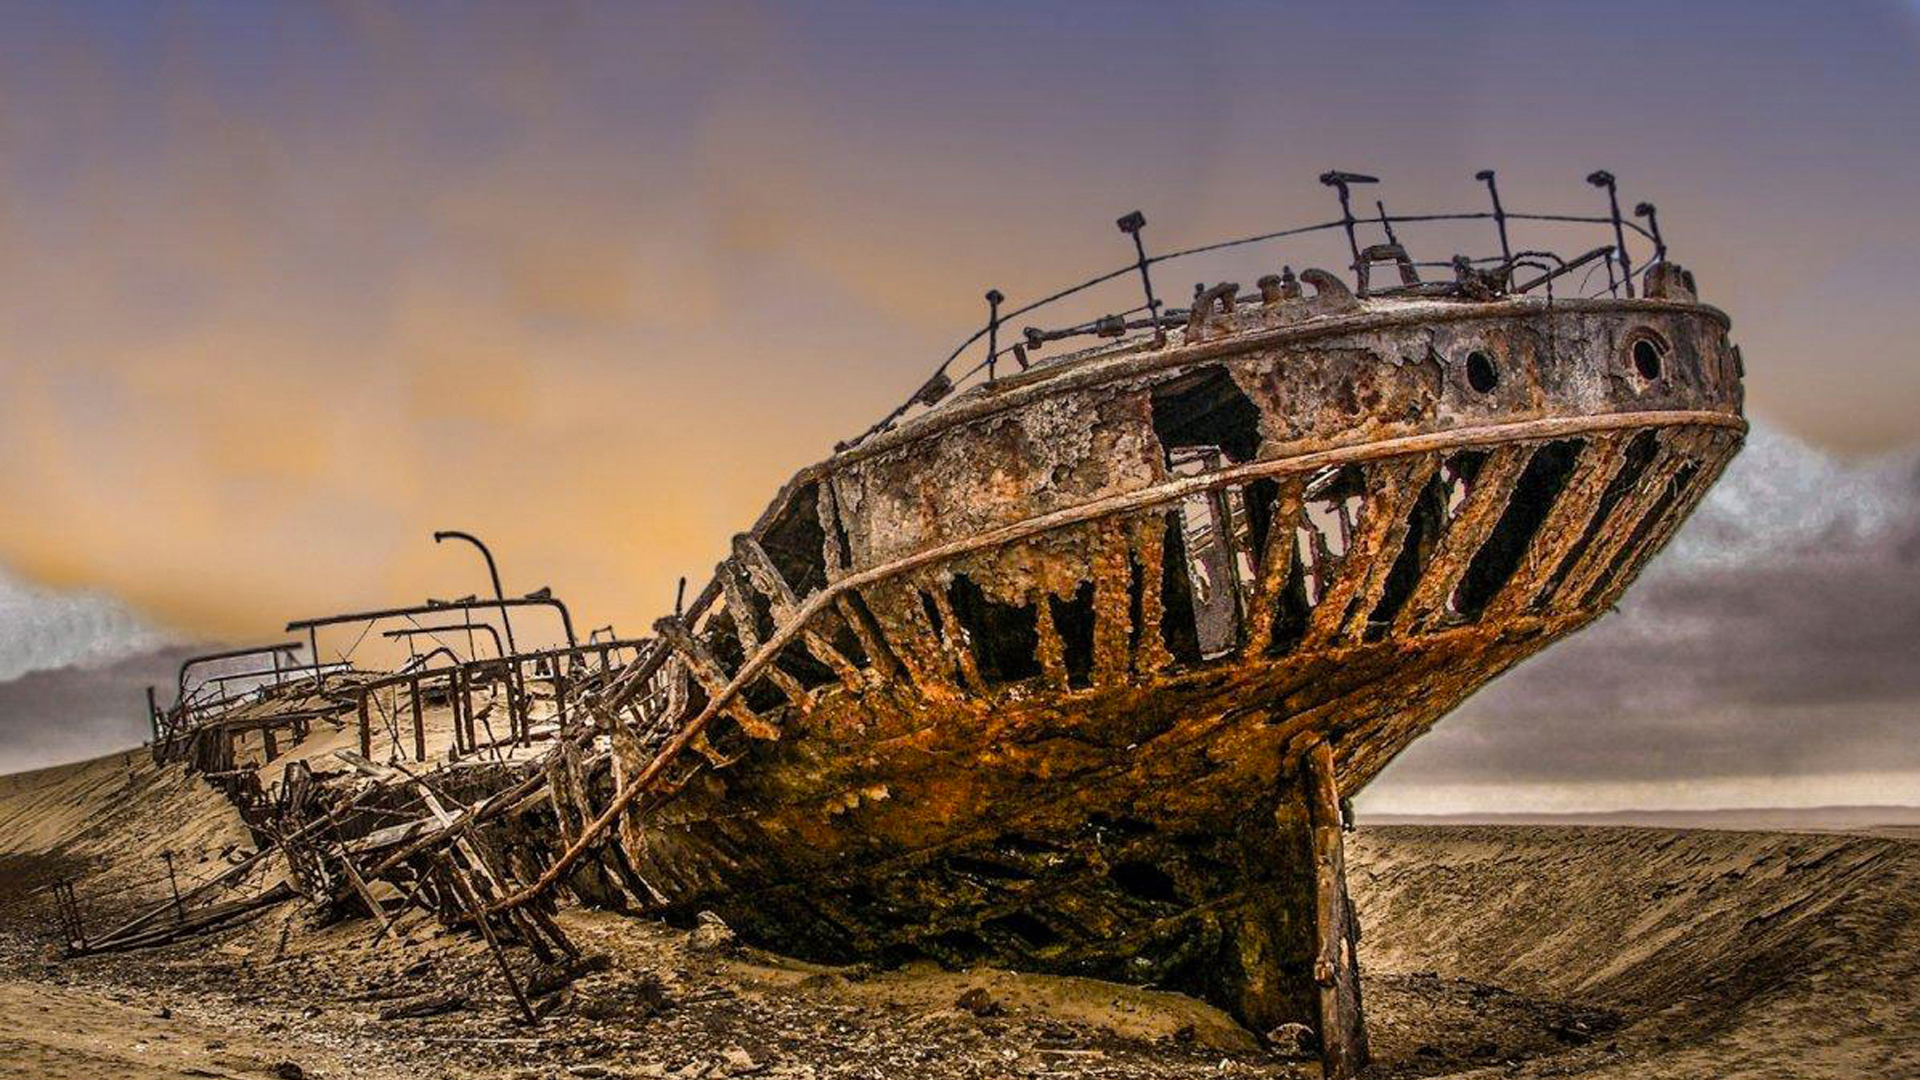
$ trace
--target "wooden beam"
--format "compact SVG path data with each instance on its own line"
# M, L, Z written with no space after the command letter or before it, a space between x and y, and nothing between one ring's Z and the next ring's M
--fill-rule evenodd
M381 904L373 895L354 863L351 853L346 850L336 826L333 830L334 840L339 846L339 862L353 890L379 924L379 936L383 938L391 936L391 923Z
M689 671L702 685L711 700L721 702L725 712L751 737L769 741L779 738L779 729L774 724L754 712L736 698L729 698L726 692L730 677L707 646L679 620L671 617L663 617L654 623L655 632L685 658Z
M421 680L416 676L409 682L409 692L414 735L416 761L425 762L427 758L424 727L423 708L421 693Z
M1367 1048L1362 1020L1354 921L1345 887L1343 839L1338 789L1331 746L1323 739L1315 742L1304 754L1302 779L1312 827L1315 880L1315 933L1317 945L1313 971L1320 998L1320 1038L1323 1076L1331 1080L1353 1077L1367 1063Z
M441 872L455 898L471 917L485 940L512 994L529 1026L537 1025L538 1020L515 975L489 921L485 907L448 854L442 853L439 858Z

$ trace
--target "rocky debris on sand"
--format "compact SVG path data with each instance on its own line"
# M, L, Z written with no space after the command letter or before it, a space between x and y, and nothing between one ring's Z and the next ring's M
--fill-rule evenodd
M696 925L689 935L688 945L697 951L712 952L730 949L738 942L736 936L730 927L716 914L710 911L701 911L697 917Z
M572 1012L587 1019L601 1021L629 1021L645 1019L664 1013L673 1006L673 1001L661 980L649 972L585 979L576 985Z
M1318 1041L1312 1028L1302 1023L1287 1023L1279 1025L1267 1033L1266 1042L1273 1052L1284 1057L1301 1058L1314 1057L1318 1052Z
M977 1017L996 1017L1005 1015L1006 1009L983 987L976 987L963 992L955 1002L956 1007Z
M603 954L589 954L567 963L542 967L527 980L525 991L529 997L536 998L543 997L560 989L587 975L605 972L611 965L611 959Z

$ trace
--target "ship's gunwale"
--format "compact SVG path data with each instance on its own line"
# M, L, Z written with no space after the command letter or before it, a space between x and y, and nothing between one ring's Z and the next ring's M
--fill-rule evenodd
M1483 320L1492 321L1560 313L1589 314L1640 312L1701 316L1731 330L1731 318L1721 309L1704 303L1647 298L1617 299L1525 299L1467 303L1394 301L1389 307L1310 319L1285 326L1233 332L1201 342L1152 349L1148 338L1131 345L1118 345L1112 354L1057 361L967 392L957 399L797 472L776 497L768 516L782 504L791 487L959 425L1022 406L1044 397L1261 348L1300 343L1326 337L1388 329L1400 325Z
M963 393L960 397L796 471L782 484L746 532L761 538L804 486L825 479L850 466L967 423L1016 409L1050 396L1267 347L1287 345L1405 325L1506 320L1564 313L1595 314L1631 312L1702 317L1719 325L1723 332L1731 330L1731 319L1721 308L1698 301L1655 298L1523 298L1479 302L1359 300L1360 304L1380 306L1354 313L1312 317L1287 326L1230 332L1204 341L1153 348L1150 339L1114 344L1107 353L1057 359L1025 372ZM687 608L698 613L719 598L718 581L710 581ZM1713 412L1708 415L1723 419L1731 414ZM1452 429L1450 435L1479 429ZM1747 430L1743 420L1736 430Z

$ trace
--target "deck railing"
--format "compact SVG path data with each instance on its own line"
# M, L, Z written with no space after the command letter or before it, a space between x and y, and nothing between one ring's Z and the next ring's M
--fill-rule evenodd
M1340 216L1323 222L1150 255L1144 238L1145 216L1138 210L1119 217L1115 226L1132 241L1133 261L1006 311L1006 297L998 288L987 290L988 321L956 346L907 399L861 435L835 446L841 452L893 427L916 406L931 407L965 386L996 381L1005 370L1026 371L1033 353L1054 342L1086 337L1119 338L1144 331L1156 346L1166 343L1166 330L1186 323L1191 310L1170 305L1155 288L1155 268L1209 254L1336 231L1345 238L1354 292L1360 296L1524 295L1545 288L1584 267L1580 295L1634 296L1636 280L1667 256L1654 205L1638 202L1630 219L1622 215L1613 174L1597 170L1585 179L1606 194L1607 213L1590 215L1512 211L1503 205L1493 170L1482 170L1473 177L1486 186L1487 210L1422 214L1393 214L1377 199L1374 214L1355 214L1353 188L1379 183L1375 176L1335 170L1318 177L1337 197ZM1447 260L1414 259L1400 236L1405 227L1464 222L1490 222L1487 242L1498 244L1498 254L1454 254ZM1017 335L1006 333L1014 322L1082 296L1097 286L1136 276L1142 293L1139 304L1051 328L1023 324ZM1514 223L1595 226L1605 242L1568 257L1547 249L1516 246ZM1399 284L1374 288L1372 268L1385 265L1399 271ZM1451 279L1426 280L1425 272L1450 272ZM1591 277L1604 269L1605 286L1593 285ZM954 373L972 349L977 360ZM1638 258L1631 248L1635 243L1644 249ZM1291 266L1283 274L1291 282Z

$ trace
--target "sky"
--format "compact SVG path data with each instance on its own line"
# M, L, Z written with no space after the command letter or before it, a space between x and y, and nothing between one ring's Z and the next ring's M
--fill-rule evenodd
M1655 200L1668 241L1743 344L1756 438L1698 518L1613 617L1500 680L1408 753L1367 795L1388 808L1920 801L1916 447L1920 394L1911 285L1919 280L1920 14L1908 4L1002 5L147 4L77 2L9 13L0 69L0 769L79 757L140 737L139 691L196 642L267 639L290 617L484 589L472 552L431 543L434 528L466 528L489 539L510 592L551 584L585 624L637 632L670 605L678 576L701 580L786 477L890 409L979 321L988 286L1017 302L1117 265L1128 254L1112 220L1137 206L1159 251L1325 219L1334 209L1316 174L1331 167L1374 173L1396 212L1480 208L1475 170L1496 167L1509 208L1598 212L1588 171L1612 169L1626 201ZM1326 249L1261 250L1271 263L1331 263Z

